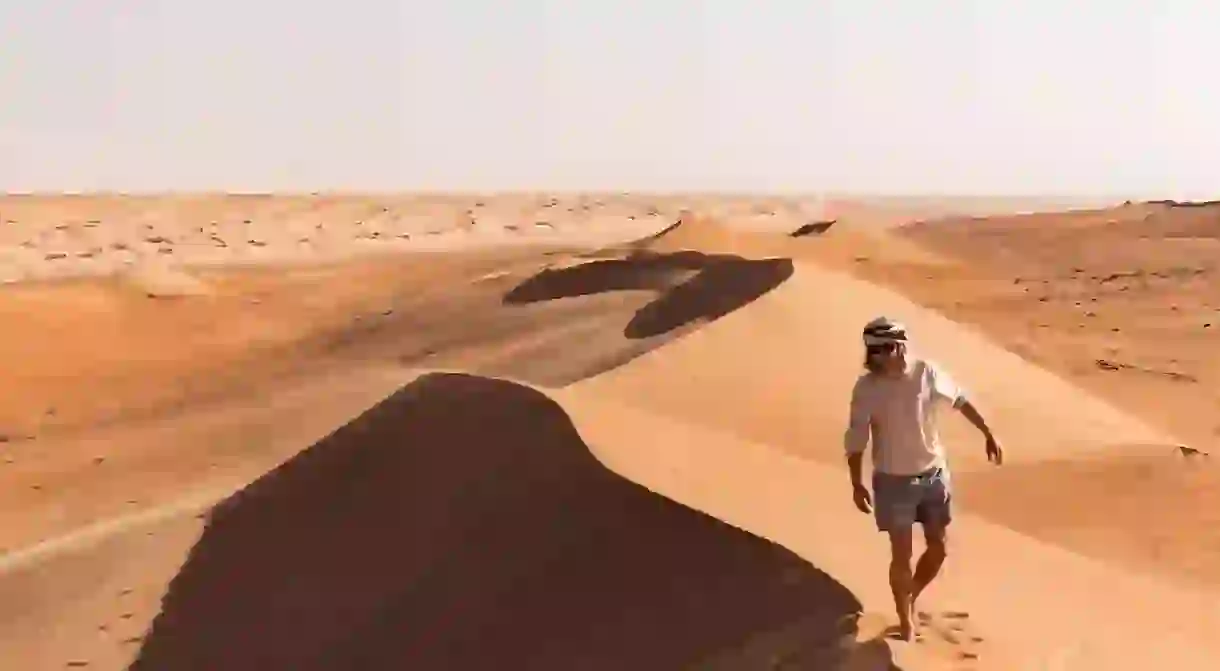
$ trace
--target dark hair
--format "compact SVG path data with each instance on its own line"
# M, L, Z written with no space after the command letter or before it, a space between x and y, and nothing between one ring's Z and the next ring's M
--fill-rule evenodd
M865 369L871 373L882 373L882 368L879 361L873 357L873 350L866 347L863 364Z

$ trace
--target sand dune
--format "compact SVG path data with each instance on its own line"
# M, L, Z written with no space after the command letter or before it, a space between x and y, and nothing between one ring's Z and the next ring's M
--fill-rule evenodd
M219 505L206 521L190 516L150 522L5 575L0 585L34 587L40 604L53 598L79 604L70 615L32 607L6 630L20 635L51 626L70 647L49 647L46 636L13 636L13 647L36 668L63 658L99 663L134 656L131 668L265 668L270 665L413 663L436 668L488 659L517 660L530 668L562 666L677 668L759 668L780 659L796 668L834 668L831 658L857 669L1034 668L1058 662L1089 668L1139 668L1158 661L1192 669L1204 663L1219 615L1209 597L1129 576L964 515L958 523L962 556L930 598L926 643L899 647L884 637L884 554L868 521L850 508L841 474L764 446L602 401L577 388L546 394L512 382L465 375L424 375ZM141 560L85 581L72 565L129 553ZM460 604L463 610L439 627L435 615ZM1110 610L1128 602L1146 604L1119 618ZM476 637L483 645L460 645L462 637ZM101 638L82 636L104 626ZM1139 639L1136 650L1120 642Z
M304 263L409 251L447 251L525 245L606 244L650 233L666 225L659 210L633 203L573 220L573 206L519 197L484 198L378 195L358 196L306 195L76 196L0 195L0 283L68 277L107 275L150 262L190 267L243 264Z
M1204 249L1209 209L1146 205L1070 214L900 225L921 217L984 208L985 203L911 206L835 199L521 195L319 196L20 197L0 199L10 277L45 279L123 271L110 277L18 283L0 292L0 313L17 326L0 338L0 353L14 380L0 414L5 460L0 471L0 648L22 668L473 668L839 668L844 669L1209 668L1219 659L1220 603L1205 566L1217 557L1197 532L1201 512L1188 507L1220 488L1209 459L1176 450L1183 435L1202 449L1198 435L1132 401L1157 384L1126 375L1125 398L1046 362L1069 349L1046 338L1023 350L1005 338L1016 317L954 307L1013 281L1003 273L1068 265L1084 239L1105 240L1127 264L1146 258L1138 241L1152 223L1163 240ZM920 350L947 365L973 393L1010 450L1003 470L984 464L978 439L959 418L946 425L962 499L948 573L925 600L927 632L916 644L892 642L883 540L850 504L839 446L849 386L859 370L858 327L881 312L909 323ZM105 238L144 244L77 257L56 247Z
M1071 384L1061 372L1053 374L987 340L979 331L961 326L916 305L895 293L798 261L792 278L745 309L625 366L580 384L607 398L630 399L662 413L762 442L831 464L841 465L841 435L851 383L860 369L858 328L875 314L888 314L909 323L920 351L946 365L972 393L1010 449L1007 468L998 473L986 463L977 434L956 414L943 422L964 503L1020 531L1067 546L1107 562L1218 585L1209 540L1195 531L1214 523L1214 507L1197 504L1213 500L1220 488L1220 471L1182 459L1176 435L1117 409L1114 405ZM1143 493L1128 504L1098 505L1112 486ZM1029 491L1038 491L1046 505L1029 506ZM1132 524L1114 524L1116 516Z
M716 328L696 332L669 347L584 383L611 397L648 398L649 405L667 413L811 456L841 460L838 440L852 383L860 370L859 327L878 314L887 314L908 324L920 352L945 364L974 395L1014 446L1014 459L1026 460L1143 445L1167 454L1175 438L1120 412L983 338L980 334L914 304L898 294L807 263L796 262L792 277L745 310L725 318ZM949 438L960 445L968 436L964 422L947 427ZM682 244L698 248L697 232L687 234ZM723 239L713 227L711 247ZM693 371L715 371L697 377ZM1035 434L1022 427L1038 427Z
M321 668L408 665L414 668L466 668L491 664L520 668L753 668L781 657L789 662L830 669L839 657L881 658L887 649L880 640L853 645L859 603L848 590L788 550L649 492L607 470L595 459L561 406L541 392L511 382L466 375L430 374L418 378L338 430L216 506L204 524L193 518L153 522L80 550L77 560L138 552L143 575L125 567L120 582L75 580L42 587L38 596L95 604L93 625L78 616L55 626L67 639L112 621L102 610L120 608L119 626L154 609L160 582L169 579L176 556L190 550L166 591L147 635L73 645L68 658L94 665L139 647L130 668ZM48 569L56 576L73 558L69 553L4 576L4 585L39 583ZM31 647L29 637L9 641L21 660L50 668L66 650ZM30 631L63 615L30 607L13 628ZM779 635L760 646L751 642L770 631Z
M927 602L933 632L918 649L930 648L943 657L940 664L926 668L958 668L977 654L978 669L1080 668L1141 669L1163 664L1205 669L1220 651L1213 633L1220 624L1220 601L1213 592L1169 585L1034 540L966 512L954 520L956 552ZM760 443L742 441L702 427L608 403L593 389L574 387L557 392L596 454L611 468L659 492L786 546L837 578L857 595L866 610L887 608L886 565L885 541L852 505L845 473Z
M595 461L561 407L544 395L512 383L460 375L429 375L421 378L218 507L170 589L133 668L347 668L388 665L418 668L680 668L697 663L762 631L802 621L807 645L832 647L857 604L848 591L786 550L655 496L608 471Z
M827 219L780 219L765 227L750 227L733 220L726 226L724 220L704 213L687 210L679 214L674 223L652 235L634 241L625 247L636 252L671 253L695 251L765 258L769 257L813 261L819 266L850 270L863 263L919 269L946 265L953 261L883 230ZM624 247L619 244L602 253L611 253Z
M892 233L961 262L954 265L914 272L894 266L860 266L855 273L865 279L897 288L919 302L980 330L986 337L1110 403L1178 436L1191 446L1214 454L1219 428L1211 391L1220 380L1213 333L1220 303L1216 274L1216 241L1206 237L1207 226L1215 226L1216 210L1135 203L1109 209L966 220L952 219L904 227ZM1035 530L1044 539L1211 588L1220 585L1220 572L1211 538L1196 531L1220 523L1220 472L1198 459L1132 458L1077 462L1058 460L986 473L969 488L972 502L995 520ZM1048 490L1042 506L1012 505L995 491ZM1116 490L1142 492L1101 506L1087 503ZM1033 526L1030 518L1047 509L1062 511L1052 519Z

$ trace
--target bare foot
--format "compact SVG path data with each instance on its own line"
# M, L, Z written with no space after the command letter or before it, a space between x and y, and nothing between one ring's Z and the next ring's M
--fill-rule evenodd
M914 639L914 635L909 625L905 628L901 625L891 626L885 629L884 634L885 637L892 640L897 640L910 641Z
M898 638L905 641L911 641L915 639L916 633L916 628L913 608L908 608L906 613L900 614L897 632Z

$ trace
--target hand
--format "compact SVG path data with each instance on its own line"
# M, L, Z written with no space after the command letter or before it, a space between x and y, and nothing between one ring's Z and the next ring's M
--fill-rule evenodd
M856 506L860 511L867 514L872 512L872 498L867 488L862 484L857 484L853 486L853 499Z
M1001 465L1003 461L1003 450L993 436L989 435L986 438L986 453L989 461L993 462L996 465Z

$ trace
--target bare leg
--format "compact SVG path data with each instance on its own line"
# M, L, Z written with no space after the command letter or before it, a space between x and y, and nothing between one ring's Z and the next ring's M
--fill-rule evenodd
M889 579L899 623L899 632L902 639L910 641L914 638L914 615L912 594L913 578L910 565L913 552L912 528L908 527L896 529L889 532L891 547L891 561L889 573Z
M947 556L947 526L928 526L924 525L924 533L927 547L917 563L912 582L912 611L915 607L915 602L932 581L937 577Z

